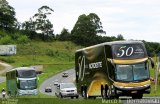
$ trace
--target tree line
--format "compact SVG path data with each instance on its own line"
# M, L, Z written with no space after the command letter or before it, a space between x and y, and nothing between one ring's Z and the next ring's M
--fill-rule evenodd
M28 40L32 40L51 41L57 40L62 41L71 41L79 45L88 46L100 43L113 41L124 40L125 40L123 36L124 35L119 34L115 37L116 36L106 36L106 31L103 30L102 21L101 23L100 19L97 14L93 13L87 14L89 15L84 14L80 15L72 30L69 33L69 29L63 28L60 34L54 34L53 24L51 22L48 18L48 16L55 12L54 11L54 10L48 6L45 5L39 8L37 12L30 18L26 21L22 23L18 22L16 18L16 13L13 7L9 5L9 3L5 0L0 0L0 40L1 44L8 44L14 42L12 41L17 41L20 43L24 43L30 41ZM142 41L144 42L146 46L148 51L150 51L152 55L157 53L160 52L160 43Z

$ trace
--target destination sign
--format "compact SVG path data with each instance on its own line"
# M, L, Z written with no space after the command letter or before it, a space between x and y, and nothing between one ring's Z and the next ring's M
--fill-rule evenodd
M114 45L112 49L114 57L114 58L123 59L133 59L142 58L146 57L147 53L146 55L146 51L143 45L141 44L121 44L117 45Z

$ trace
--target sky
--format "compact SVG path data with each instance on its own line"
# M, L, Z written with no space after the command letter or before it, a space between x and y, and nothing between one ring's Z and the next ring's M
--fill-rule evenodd
M16 18L21 22L28 21L30 17L32 17L38 10L41 6L46 5L53 9L55 11L49 17L49 18L53 25L54 33L59 35L64 27L70 31L72 30L79 16L83 14L96 13L99 17L102 23L103 29L105 32L106 30L106 36L118 36L116 35L121 34L123 35L125 39L144 40L152 42L160 42L160 0L7 0L12 7L15 8L16 14Z

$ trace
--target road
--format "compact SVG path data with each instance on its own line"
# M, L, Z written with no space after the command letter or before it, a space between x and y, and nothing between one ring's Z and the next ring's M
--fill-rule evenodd
M57 80L59 81L57 82L74 82L75 78L74 80L75 76L75 72L74 69L71 69L67 70L67 71L69 75L68 77L62 77L62 73L64 72L59 73L52 77L43 82L40 86L39 91L44 94L48 95L55 96L56 86L54 85L54 81ZM52 89L52 93L46 93L45 90L46 87L51 87Z
M4 68L4 69L0 71L0 75L13 68L12 66L6 63L0 62L0 65L5 67ZM5 77L1 76L0 77L0 83L5 82Z

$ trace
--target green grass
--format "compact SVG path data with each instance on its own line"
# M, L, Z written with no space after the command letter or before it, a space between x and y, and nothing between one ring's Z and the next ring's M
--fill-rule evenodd
M158 77L157 90L155 88L155 83L153 81L151 84L151 93L150 94L146 94L143 96L156 96L154 97L159 96L160 96L160 92L159 94L160 90L160 73ZM154 78L155 80L155 69L151 69L150 72L150 77Z

